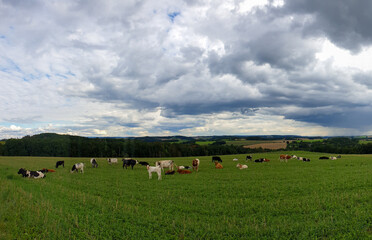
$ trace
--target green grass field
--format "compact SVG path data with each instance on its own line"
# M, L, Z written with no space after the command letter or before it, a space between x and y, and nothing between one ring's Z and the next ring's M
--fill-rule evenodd
M237 169L232 159L236 157L240 159L239 163L245 163L244 156L240 155L222 156L224 169L215 169L210 157L200 157L201 163L199 172L186 175L163 176L163 180L158 181L156 175L150 181L145 167L137 165L133 169L122 169L121 164L111 166L103 159L98 160L99 166L96 170L90 167L89 158L83 159L65 158L65 168L60 168L54 173L47 173L46 179L31 179L23 178L16 173L21 166L30 169L53 168L56 161L63 158L19 157L0 157L0 239L372 239L372 155L345 155L339 160L318 160L318 157L327 154L299 152L287 153L312 158L309 163L292 160L285 164L278 161L279 152L254 154L254 158L266 157L272 160L267 163L258 163L248 162L248 169L242 170ZM69 173L72 163L86 162L85 174ZM172 158L179 165L191 165L192 157L185 158ZM138 159L154 163L156 159Z

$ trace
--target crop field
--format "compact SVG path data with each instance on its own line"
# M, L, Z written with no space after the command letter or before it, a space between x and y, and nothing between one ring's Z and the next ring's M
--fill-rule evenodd
M330 154L299 152L284 152L290 154L311 158L311 162L302 162L290 159L288 163L278 161L278 156L283 152L272 152L253 155L253 159L265 157L272 161L264 163L246 162L243 155L222 156L224 169L215 169L210 157L198 157L201 161L199 172L194 172L189 175L164 175L162 180L158 182L156 174L150 180L145 167L137 165L133 169L123 169L120 163L116 165L110 165L103 159L98 159L99 168L91 168L88 158L0 157L0 239L372 239L372 155L343 155L341 159L333 160L317 160L321 156ZM58 168L56 172L48 173L45 179L33 179L23 178L16 173L20 167L33 170L44 168L54 168L57 160L65 160L65 168ZM86 165L84 174L69 172L73 164L83 161ZM172 158L178 165L191 165L192 157ZM238 157L240 163L248 165L248 169L240 170L235 167L237 163L231 160ZM154 164L157 159L137 159Z

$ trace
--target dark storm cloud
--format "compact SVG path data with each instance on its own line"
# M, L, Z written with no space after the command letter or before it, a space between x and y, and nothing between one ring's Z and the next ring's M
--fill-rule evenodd
M283 9L286 14L308 14L311 16L312 20L305 25L303 31L305 35L313 35L324 34L333 42L339 46L354 51L359 51L362 47L371 45L372 41L372 29L370 25L372 21L372 2L368 0L346 0L332 1L314 0L310 1L306 0L286 0Z

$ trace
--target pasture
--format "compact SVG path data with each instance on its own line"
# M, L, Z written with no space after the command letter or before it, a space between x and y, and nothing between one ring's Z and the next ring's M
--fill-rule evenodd
M245 162L245 155L221 156L224 169L215 169L210 157L197 157L201 160L199 171L186 175L165 175L160 182L155 175L150 181L145 166L136 165L133 169L123 169L121 163L109 165L105 159L97 158L98 168L92 168L87 158L0 157L0 239L370 239L372 235L372 155L343 155L341 159L333 160L318 160L319 157L329 154L301 152L273 152L267 153L253 154L253 159L265 157L272 161L264 163ZM59 160L65 160L65 168L59 167L55 173L48 173L45 179L33 179L23 178L16 173L20 167L35 170L46 168L55 169L55 163ZM303 162L291 159L286 164L277 160L281 153L286 153L311 158L311 162ZM73 164L83 161L86 165L83 174L69 172ZM190 165L194 157L172 158L177 165ZM139 161L147 161L153 166L155 161L161 159L135 158ZM248 169L240 170L235 167L237 163L248 164ZM231 160L238 157L238 162Z

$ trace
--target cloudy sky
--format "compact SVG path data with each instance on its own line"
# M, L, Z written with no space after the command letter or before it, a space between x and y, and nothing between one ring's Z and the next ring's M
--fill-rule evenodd
M221 135L241 134L246 135L287 134L324 136L372 134L372 2L368 0L341 0L335 1L313 0L183 0L79 0L29 0L0 0L0 139L49 132L87 136L100 136Z

